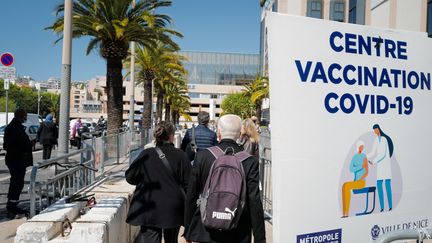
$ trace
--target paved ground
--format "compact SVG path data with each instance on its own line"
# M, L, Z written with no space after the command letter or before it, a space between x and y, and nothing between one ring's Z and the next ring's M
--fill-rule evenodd
M12 220L8 219L6 211L7 193L9 188L10 176L7 166L6 166L4 157L5 155L3 151L0 154L0 242L4 243L8 242L12 242L15 235L15 230L18 226L26 221L25 217ZM23 191L20 197L20 206L24 208L29 208L29 199L28 190L30 177L31 167L27 167L27 172L25 178L25 183ZM53 168L47 168L41 169L38 173L38 180L42 180L47 179L54 175L54 171ZM33 152L33 161L36 163L42 160L42 150ZM52 150L52 157L56 156L57 152L56 150ZM79 158L74 158L75 161Z
M4 161L4 154L0 154L0 243L12 243L15 236L16 228L27 220L25 217L12 220L7 219L6 215L6 211L7 191L9 186L9 182L10 176L7 168ZM20 205L24 207L28 208L29 202L28 190L30 173L30 167L29 167L26 174L25 180L25 184L23 192L20 198ZM39 179L46 179L53 175L54 175L54 170L47 168L48 169L43 169L38 173ZM266 222L266 230L267 242L273 242L272 237L272 225ZM36 151L33 153L34 161L36 162L41 160L42 156L42 151ZM115 167L121 167L125 165L118 165L106 166L106 171L115 171L118 169ZM179 237L179 242L184 242L183 238ZM56 155L56 151L53 151L52 157ZM141 242L137 238L136 243ZM78 157L73 159L78 160Z

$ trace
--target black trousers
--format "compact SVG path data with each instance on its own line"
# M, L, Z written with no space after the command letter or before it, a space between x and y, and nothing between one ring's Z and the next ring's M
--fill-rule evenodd
M24 178L26 171L26 167L22 165L18 165L11 163L7 166L11 175L9 188L7 198L8 196L8 200L16 201L19 200L20 195L24 186ZM20 161L14 161L16 163Z
M52 152L53 145L48 144L44 144L43 147L43 157L44 161L46 159L50 159L51 155L51 150Z
M169 229L164 229L151 227L147 227L141 226L141 234L138 239L135 243L161 243L162 237L162 233L163 231L164 242L167 243L178 243L178 236L180 227L173 228Z

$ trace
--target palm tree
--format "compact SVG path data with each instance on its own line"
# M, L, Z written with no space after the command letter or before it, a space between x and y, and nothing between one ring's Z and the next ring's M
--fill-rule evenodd
M175 79L174 78L175 73L184 73L186 72L180 61L183 60L181 56L175 53L179 48L159 42L158 42L154 49L144 48L138 48L136 55L136 63L138 68L137 82L144 85L144 102L143 123L143 127L147 129L151 128L151 116L152 100L153 96L152 91L152 84L153 82L158 94L158 102L162 102L163 94L162 85L169 80Z
M177 74L171 81L167 83L162 87L164 91L165 101L165 120L170 122L170 120L174 123L176 122L176 118L177 114L175 114L174 109L174 104L178 114L182 108L190 107L190 99L187 95L188 89L187 91L187 86L183 76L181 74Z
M269 97L269 81L268 77L262 76L257 76L251 83L244 86L243 94L248 97L250 98L251 102L255 104L256 112L258 123L261 121L261 110L262 102L265 98Z
M171 36L181 36L181 34L166 27L172 22L169 16L155 13L156 8L172 5L170 0L138 0L135 6L131 5L133 0L75 0L73 7L73 27L72 34L73 38L79 38L85 36L90 36L91 38L87 48L87 55L93 50L98 49L100 54L107 62L107 69L108 123L108 133L115 133L122 126L123 116L123 90L122 61L128 56L129 42L134 41L139 45L149 48L155 47L158 41L177 48L177 44L171 40ZM60 35L63 33L64 17L60 15L64 10L64 4L60 4L56 9L58 16L53 25L47 28ZM58 41L62 39L62 35ZM147 75L151 76L151 72Z

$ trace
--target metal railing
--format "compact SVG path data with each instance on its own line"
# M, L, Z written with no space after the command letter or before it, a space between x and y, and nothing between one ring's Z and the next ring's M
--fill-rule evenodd
M272 187L272 171L271 150L270 137L270 133L266 131L263 131L260 136L260 162L259 160L260 166L260 184L264 211L266 218L271 219L272 217Z
M432 236L432 229L428 228L421 228L417 229L408 229L397 231L390 232L383 235L376 240L374 241L377 243L388 243L399 240L417 240L417 242L423 242L423 240L428 239L432 239L431 234Z
M94 153L93 148L87 147L71 153L54 158L37 162L32 168L30 179L29 193L30 199L30 217L33 217L36 213L36 202L38 198L40 211L44 207L43 202L44 196L47 201L46 206L48 206L52 203L63 197L71 195L83 188L92 184L95 180L95 172L98 171L94 168ZM54 176L44 181L38 182L37 179L38 171L43 168L51 167L52 166L56 167L55 168ZM64 163L59 163L77 155L81 155L81 162L76 164ZM67 169L57 174L59 166ZM87 157L88 152L93 156Z

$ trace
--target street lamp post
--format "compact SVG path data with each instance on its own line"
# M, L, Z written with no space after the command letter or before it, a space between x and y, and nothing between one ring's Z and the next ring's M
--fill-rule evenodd
M130 98L130 102L129 121L129 127L132 134L132 142L134 139L134 133L133 135L134 130L135 110L134 111L135 97L134 99L135 91L135 42L131 42L131 61L130 66L131 64L130 71L131 93ZM133 0L133 7L135 7L135 0Z
M59 129L58 152L59 155L63 155L68 153L69 126L69 118L70 92L71 70L71 60L72 38L72 14L73 0L64 0L64 22L63 41L62 64L61 89L61 93L59 121Z
M35 86L38 92L38 108L37 113L39 117L40 115L40 99L41 101L40 92L40 83L36 83Z

